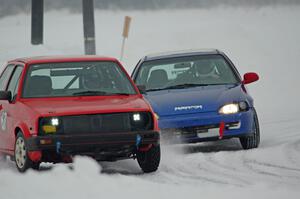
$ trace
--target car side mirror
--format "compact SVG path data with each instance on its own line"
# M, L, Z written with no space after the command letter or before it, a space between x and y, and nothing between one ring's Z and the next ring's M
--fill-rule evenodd
M248 72L250 73L245 73L244 76L244 78L242 82L244 84L249 84L258 80L259 80L259 78L258 74L253 72Z
M11 91L0 91L0 100L6 100L10 101L11 99Z
M140 93L142 94L146 94L146 86L144 85L137 85L137 87Z

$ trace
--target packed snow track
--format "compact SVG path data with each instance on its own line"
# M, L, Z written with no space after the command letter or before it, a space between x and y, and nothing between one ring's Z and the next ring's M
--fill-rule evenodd
M259 81L248 86L252 96L254 97L261 128L261 143L259 148L251 150L242 150L239 141L236 139L188 145L162 145L162 160L158 171L150 174L143 174L135 161L129 160L114 162L103 162L99 164L87 157L76 157L74 164L42 164L40 172L30 170L24 174L18 173L13 161L0 162L0 199L29 198L70 198L74 199L89 198L203 198L300 198L300 121L299 90L300 24L300 6L249 8L234 8L222 7L203 10L121 11L96 11L96 37L98 54L102 54L118 57L120 48L123 17L130 14L133 18L132 27L125 51L124 65L130 73L139 58L147 53L194 48L217 48L224 51L233 61L241 73L256 71L261 77ZM30 46L30 15L22 14L0 19L0 62L17 57L40 55L67 54L81 54L83 50L81 15L64 11L46 12L45 21L45 46Z

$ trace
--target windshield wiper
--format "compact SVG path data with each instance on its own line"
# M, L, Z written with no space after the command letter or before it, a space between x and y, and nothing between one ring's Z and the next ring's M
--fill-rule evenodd
M192 87L204 86L208 86L210 84L199 84L185 83L187 84L183 84L175 85L163 88L164 89L180 89Z
M103 95L107 95L107 93L103 91L81 91L83 92L77 92L72 94L75 96L92 96Z
M164 90L166 88L155 88L153 89L147 89L146 92L151 91L155 91Z
M226 84L222 83L218 84L199 84L185 83L187 84L183 84L168 86L169 87L157 88L145 90L148 91L146 92L151 91L167 90L170 89L182 89L192 87L208 86L226 85L230 85L231 84Z
M107 93L107 95L123 95L128 96L132 94L127 93Z
M192 87L205 86L212 85L214 84L194 84L189 83L185 84L182 84L169 86L167 87L159 88L149 89L145 91L156 91L161 90L176 89L182 89Z
M81 92L73 93L74 96L90 96L105 95L123 95L128 96L132 94L126 93L110 93L102 91L83 91Z

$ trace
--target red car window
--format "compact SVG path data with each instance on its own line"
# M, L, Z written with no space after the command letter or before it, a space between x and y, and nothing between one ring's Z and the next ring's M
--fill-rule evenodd
M0 90L5 90L7 85L7 83L9 79L14 68L14 65L11 64L7 66L3 72L0 79Z
M8 86L8 91L11 91L12 97L13 100L17 94L19 80L23 70L23 67L21 66L17 66L17 68L15 69Z

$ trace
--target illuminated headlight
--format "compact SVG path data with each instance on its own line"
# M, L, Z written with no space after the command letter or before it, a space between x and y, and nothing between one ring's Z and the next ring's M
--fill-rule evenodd
M239 111L239 105L237 104L227 104L220 108L219 113L222 114L231 114L238 113Z
M249 109L248 103L244 101L240 101L242 102L236 103L227 104L220 108L219 111L220 114L234 114L239 112L246 111Z
M135 113L134 115L133 113L133 121L136 121L137 122L141 120L141 115L139 113Z
M151 112L133 112L132 114L131 112L130 121L131 129L132 131L149 130L153 129L154 122L153 121L154 117Z
M54 126L58 126L59 124L59 119L57 118L52 118L51 120L51 124Z

